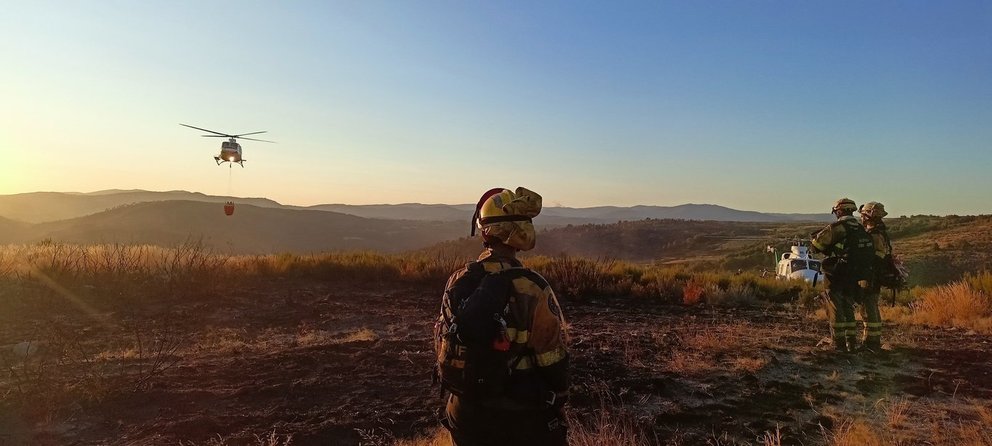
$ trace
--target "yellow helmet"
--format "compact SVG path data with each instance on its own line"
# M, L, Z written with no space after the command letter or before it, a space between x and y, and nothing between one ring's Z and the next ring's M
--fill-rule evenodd
M473 218L472 235L474 235L477 227L485 241L497 241L522 251L533 249L536 241L536 231L531 220L540 213L542 206L542 199L540 195L523 187L519 187L514 191L501 188L492 189L483 194L476 207L476 211Z
M842 198L837 201L831 211L836 214L838 211L842 211L845 213L852 213L858 209L855 202L848 198Z
M882 203L876 202L869 202L862 205L859 209L859 213L866 217L870 219L879 219L885 217L887 214Z

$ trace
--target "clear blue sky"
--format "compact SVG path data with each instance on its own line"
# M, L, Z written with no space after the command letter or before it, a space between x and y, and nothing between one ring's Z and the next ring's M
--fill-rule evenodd
M46 1L6 2L0 25L0 194L45 190L88 191L112 188L181 189L226 195L230 172L235 196L266 196L290 204L334 203L473 202L488 187L525 185L545 195L546 203L571 206L708 203L758 211L823 212L840 196L884 202L893 214L992 213L992 2L988 1L753 1L607 2L320 1L308 2ZM245 143L246 168L231 171L212 162L220 141L179 126L180 122L227 132L263 131L279 144Z

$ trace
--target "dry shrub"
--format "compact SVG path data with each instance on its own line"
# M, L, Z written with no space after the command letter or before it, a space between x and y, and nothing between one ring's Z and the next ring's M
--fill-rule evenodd
M702 283L697 280L689 280L684 287L682 291L682 302L686 305L693 305L701 301L704 295L705 289Z
M123 244L87 246L50 242L34 245L7 246L0 248L0 281L24 279L33 280L35 275L42 275L65 287L89 287L103 296L142 294L167 292L174 296L216 295L223 286L232 286L233 273L237 273L238 285L252 280L290 277L351 283L393 282L437 285L445 280L451 272L464 266L470 259L453 251L441 249L401 254L387 254L365 251L298 255L289 253L267 255L227 256L214 253L199 240L190 239L171 248ZM658 299L667 302L706 302L717 305L750 303L757 299L794 299L801 289L794 284L748 274L734 275L727 273L691 272L680 266L644 265L607 259L597 260L562 255L554 257L533 257L524 260L526 264L544 276L562 298L613 297L625 296Z
M612 294L608 288L611 281L604 270L613 266L608 262L596 262L591 260L564 255L560 255L552 258L541 257L529 259L527 263L529 267L533 268L543 276L551 283L557 294L565 298L579 298L586 297L596 294Z
M780 426L776 425L775 432L766 431L762 437L761 441L764 446L781 446L783 437L781 433Z
M992 272L982 272L977 274L969 274L965 276L964 281L969 284L970 287L975 290L982 293L987 296L992 296Z
M674 350L664 367L665 370L672 373L685 376L697 376L707 374L721 368L710 356L697 352L681 350Z
M314 347L357 342L372 342L380 339L379 333L367 328L363 328L353 331L335 333L324 330L305 328L301 329L296 332L285 332L274 329L264 330L253 336L249 336L245 331L227 328L213 330L205 334L192 345L191 352L224 355L241 352L254 351L258 352L290 349L301 347Z
M985 426L992 428L992 408L979 402L974 402L973 406L980 422Z
M757 292L755 288L750 287L740 284L732 284L725 288L716 287L711 285L706 289L705 296L706 303L717 306L746 306L753 305L757 299Z
M226 264L230 258L212 253L200 240L188 240L167 251L160 261L158 271L162 276L169 291L174 295L181 294L186 295L211 293L217 291L223 282L222 278L226 275Z
M379 337L373 330L365 328L346 334L344 336L333 338L333 343L367 342L371 341L375 341L379 339Z
M765 358L749 357L737 357L730 360L730 364L733 371L740 372L755 373L761 370L768 364L768 360Z
M936 446L984 446L992 444L992 418L984 402L921 402L911 403L906 399L897 398L883 405L875 404L872 409L855 418L824 409L823 414L835 420L835 427L832 431L822 430L826 444L834 446L875 445L895 445L924 444Z
M384 282L443 283L450 273L466 264L468 260L445 251L426 253L396 254L385 254L368 251L345 252L299 255L288 253L264 255L232 257L230 261L248 276L263 277L284 276L342 282L366 283L371 282Z
M438 428L429 434L410 439L400 439L395 441L394 446L452 446L450 436L444 428Z
M17 267L17 259L14 254L14 250L4 249L0 249L0 281L8 279L16 273Z
M262 435L254 434L252 440L247 441L238 439L233 440L218 434L214 437L204 442L185 441L181 440L178 442L179 446L229 446L233 444L241 445L260 446L292 446L293 434L280 434L274 431Z
M908 399L896 399L888 404L885 409L886 419L888 426L892 428L898 428L908 421L908 413L911 403Z
M992 332L992 298L984 292L974 288L966 281L961 281L949 285L932 288L927 290L922 294L922 298L912 304L912 310L911 321L916 323L941 326L954 326L973 329L985 332Z
M227 271L225 267L228 257L211 253L200 240L188 240L171 248L118 243L86 246L47 241L34 245L10 245L0 248L0 280L28 283L47 283L70 289L88 288L105 299L125 295L169 292L175 295L205 294L216 291Z
M11 348L0 348L0 382L3 386L1 397L19 405L28 420L50 420L72 405L96 403L116 393L143 390L181 361L183 357L177 350L186 345L187 335L175 330L153 328L144 326L124 327L101 326L95 330L103 330L112 338L116 348L100 342L92 342L94 332L82 337L77 327L56 317L43 322L44 329L33 334L37 341L16 344Z
M568 416L569 432L568 438L570 446L646 446L650 444L646 436L637 427L636 423L631 416L623 413L618 413L607 409L604 404L603 409L595 411L594 417L586 422L572 415Z
M828 444L832 446L883 446L888 444L883 439L870 424L862 420L851 420L843 423L832 432L824 432Z
M526 260L526 264L544 276L559 295L570 298L630 296L631 297L657 299L667 302L690 305L702 302L714 305L748 305L759 299L778 301L794 300L803 289L802 284L760 277L752 274L735 274L715 272L692 272L681 266L657 265L642 265L613 260L592 260L562 255L555 257L534 257Z
M766 358L743 356L739 352L746 351L754 351L762 341L756 336L758 332L746 322L736 323L705 325L687 325L676 328L677 336L677 346L672 349L671 355L665 363L665 370L673 373L687 375L699 375L729 368L735 371L755 372L765 367L769 363ZM774 338L768 341L775 343ZM745 332L752 335L744 336Z

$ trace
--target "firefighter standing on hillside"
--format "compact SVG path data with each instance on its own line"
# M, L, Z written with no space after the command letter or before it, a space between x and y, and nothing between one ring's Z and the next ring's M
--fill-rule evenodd
M830 309L833 314L833 338L834 346L837 351L854 351L857 347L857 337L854 310L854 304L862 299L864 289L872 278L872 272L875 255L875 248L871 237L853 214L857 207L853 200L843 198L835 202L832 212L838 219L816 234L811 243L814 250L830 256L822 262L822 268L826 278L825 284L830 303Z
M882 220L887 214L882 203L874 202L869 202L859 208L862 223L866 230L873 240L876 254L873 277L865 291L863 301L866 317L864 336L864 345L867 350L874 352L881 352L881 334L883 326L879 308L879 301L882 285L891 286L892 282L888 279L893 275L898 276L898 272L894 267L891 241L885 225Z
M536 233L531 220L541 211L541 196L522 187L513 191L495 188L485 193L478 203L472 226L480 231L485 248L478 260L457 271L449 278L442 300L441 313L435 325L435 347L438 357L437 375L443 388L450 392L442 424L449 430L454 446L567 446L567 430L563 414L569 383L565 322L555 295L548 284L540 275L524 267L516 257L516 252L530 250L535 246Z

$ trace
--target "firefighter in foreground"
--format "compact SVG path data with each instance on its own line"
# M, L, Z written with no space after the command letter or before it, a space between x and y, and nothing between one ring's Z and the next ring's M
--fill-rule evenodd
M890 237L882 220L887 214L882 203L874 202L869 202L859 208L862 223L866 230L873 240L876 253L873 277L866 290L863 301L866 317L864 336L864 347L871 352L881 352L881 335L883 326L879 308L879 302L882 286L898 289L901 284L902 277L895 265Z
M873 278L872 274L875 256L875 249L873 240L853 214L858 209L853 200L842 198L836 202L831 211L838 219L816 234L811 243L813 249L829 256L822 263L830 311L833 315L833 341L835 349L841 352L857 350L858 346L854 307L855 303L861 301L865 289Z
M477 205L472 225L472 235L479 229L485 248L479 258L451 275L442 298L441 313L435 325L435 348L438 360L436 376L449 395L442 424L449 430L454 446L476 446L567 445L567 432L563 412L569 385L565 322L555 295L546 281L538 274L522 266L515 253L534 248L536 235L531 219L540 213L541 196L524 188L514 190L494 189L484 194Z

